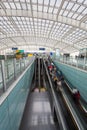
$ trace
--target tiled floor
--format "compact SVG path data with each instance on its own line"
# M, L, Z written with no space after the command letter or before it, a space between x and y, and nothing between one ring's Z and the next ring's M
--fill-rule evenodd
M55 125L52 117L50 104L49 101L47 92L32 92L28 99L26 107L24 114L23 119L21 123L20 130L58 130L56 125Z

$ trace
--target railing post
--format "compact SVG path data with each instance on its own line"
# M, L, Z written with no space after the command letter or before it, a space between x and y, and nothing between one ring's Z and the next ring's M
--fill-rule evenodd
M14 69L14 79L16 79L16 59L15 57L13 61Z
M72 65L72 58L71 56L70 61L71 67Z
M84 60L83 69L85 69L86 59L86 57L84 57Z
M20 57L20 74L22 71L22 59Z
M24 59L24 70L26 68L25 63L25 56Z
M1 60L1 65L2 77L3 86L3 90L6 91L6 85L5 72L5 67L4 60Z
M78 62L79 58L77 56L77 61L76 66L78 69Z

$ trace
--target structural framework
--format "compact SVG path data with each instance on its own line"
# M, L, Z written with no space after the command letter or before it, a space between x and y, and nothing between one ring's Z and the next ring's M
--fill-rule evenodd
M54 49L58 48L63 52L67 52L69 53L77 51L83 48L87 48L87 0L0 0L0 54L4 51L10 50L10 48L15 47L20 47L24 49L36 50L40 47L44 47L49 51L56 50Z

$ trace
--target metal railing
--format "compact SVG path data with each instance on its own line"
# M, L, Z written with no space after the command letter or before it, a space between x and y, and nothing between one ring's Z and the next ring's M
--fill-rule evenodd
M86 70L87 70L87 58L83 57L85 58L80 58L76 57L78 58L70 57L64 57L60 56L62 57L55 57L54 60L57 60L61 62L69 65L74 66L81 69Z
M12 59L4 60L0 60L0 95L2 95L2 93L6 91L9 86L10 86L13 81L17 79L17 78L26 68L31 62L33 57L32 58L28 57L24 57L23 59L14 59L16 58Z

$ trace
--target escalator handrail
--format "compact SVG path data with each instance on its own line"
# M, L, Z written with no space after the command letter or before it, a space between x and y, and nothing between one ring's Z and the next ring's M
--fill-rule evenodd
M69 100L67 96L63 90L62 89L63 93L62 94L66 103L71 114L78 128L78 130L84 130L84 128L79 118L76 113Z
M86 114L87 114L87 110L86 109L80 100L79 102L82 109L85 113ZM66 83L66 84L70 92L73 93L72 90L68 84L66 80L63 81Z
M58 103L57 98L54 91L50 77L46 66L45 61L44 63L45 69L47 74L50 85L53 95L55 104L56 105L57 111L59 115L60 121L59 126L60 124L60 129L63 130L67 130L67 125L66 125L64 117L59 104Z
M81 122L75 111L70 102L66 94L64 93L66 92L62 92L63 97L67 105L68 109L69 109L72 116L78 129L79 130L84 130L84 127ZM54 91L54 89L53 89L51 80L46 66L45 63L44 63L46 71L49 81L50 85L54 98L54 100L56 103L57 108L60 106L57 106L57 101ZM64 119L61 120L62 125L65 125L66 128L66 125L64 123ZM61 119L62 114L61 112L60 119ZM60 112L62 111L60 110L59 110ZM65 130L65 129L64 128L64 130Z

